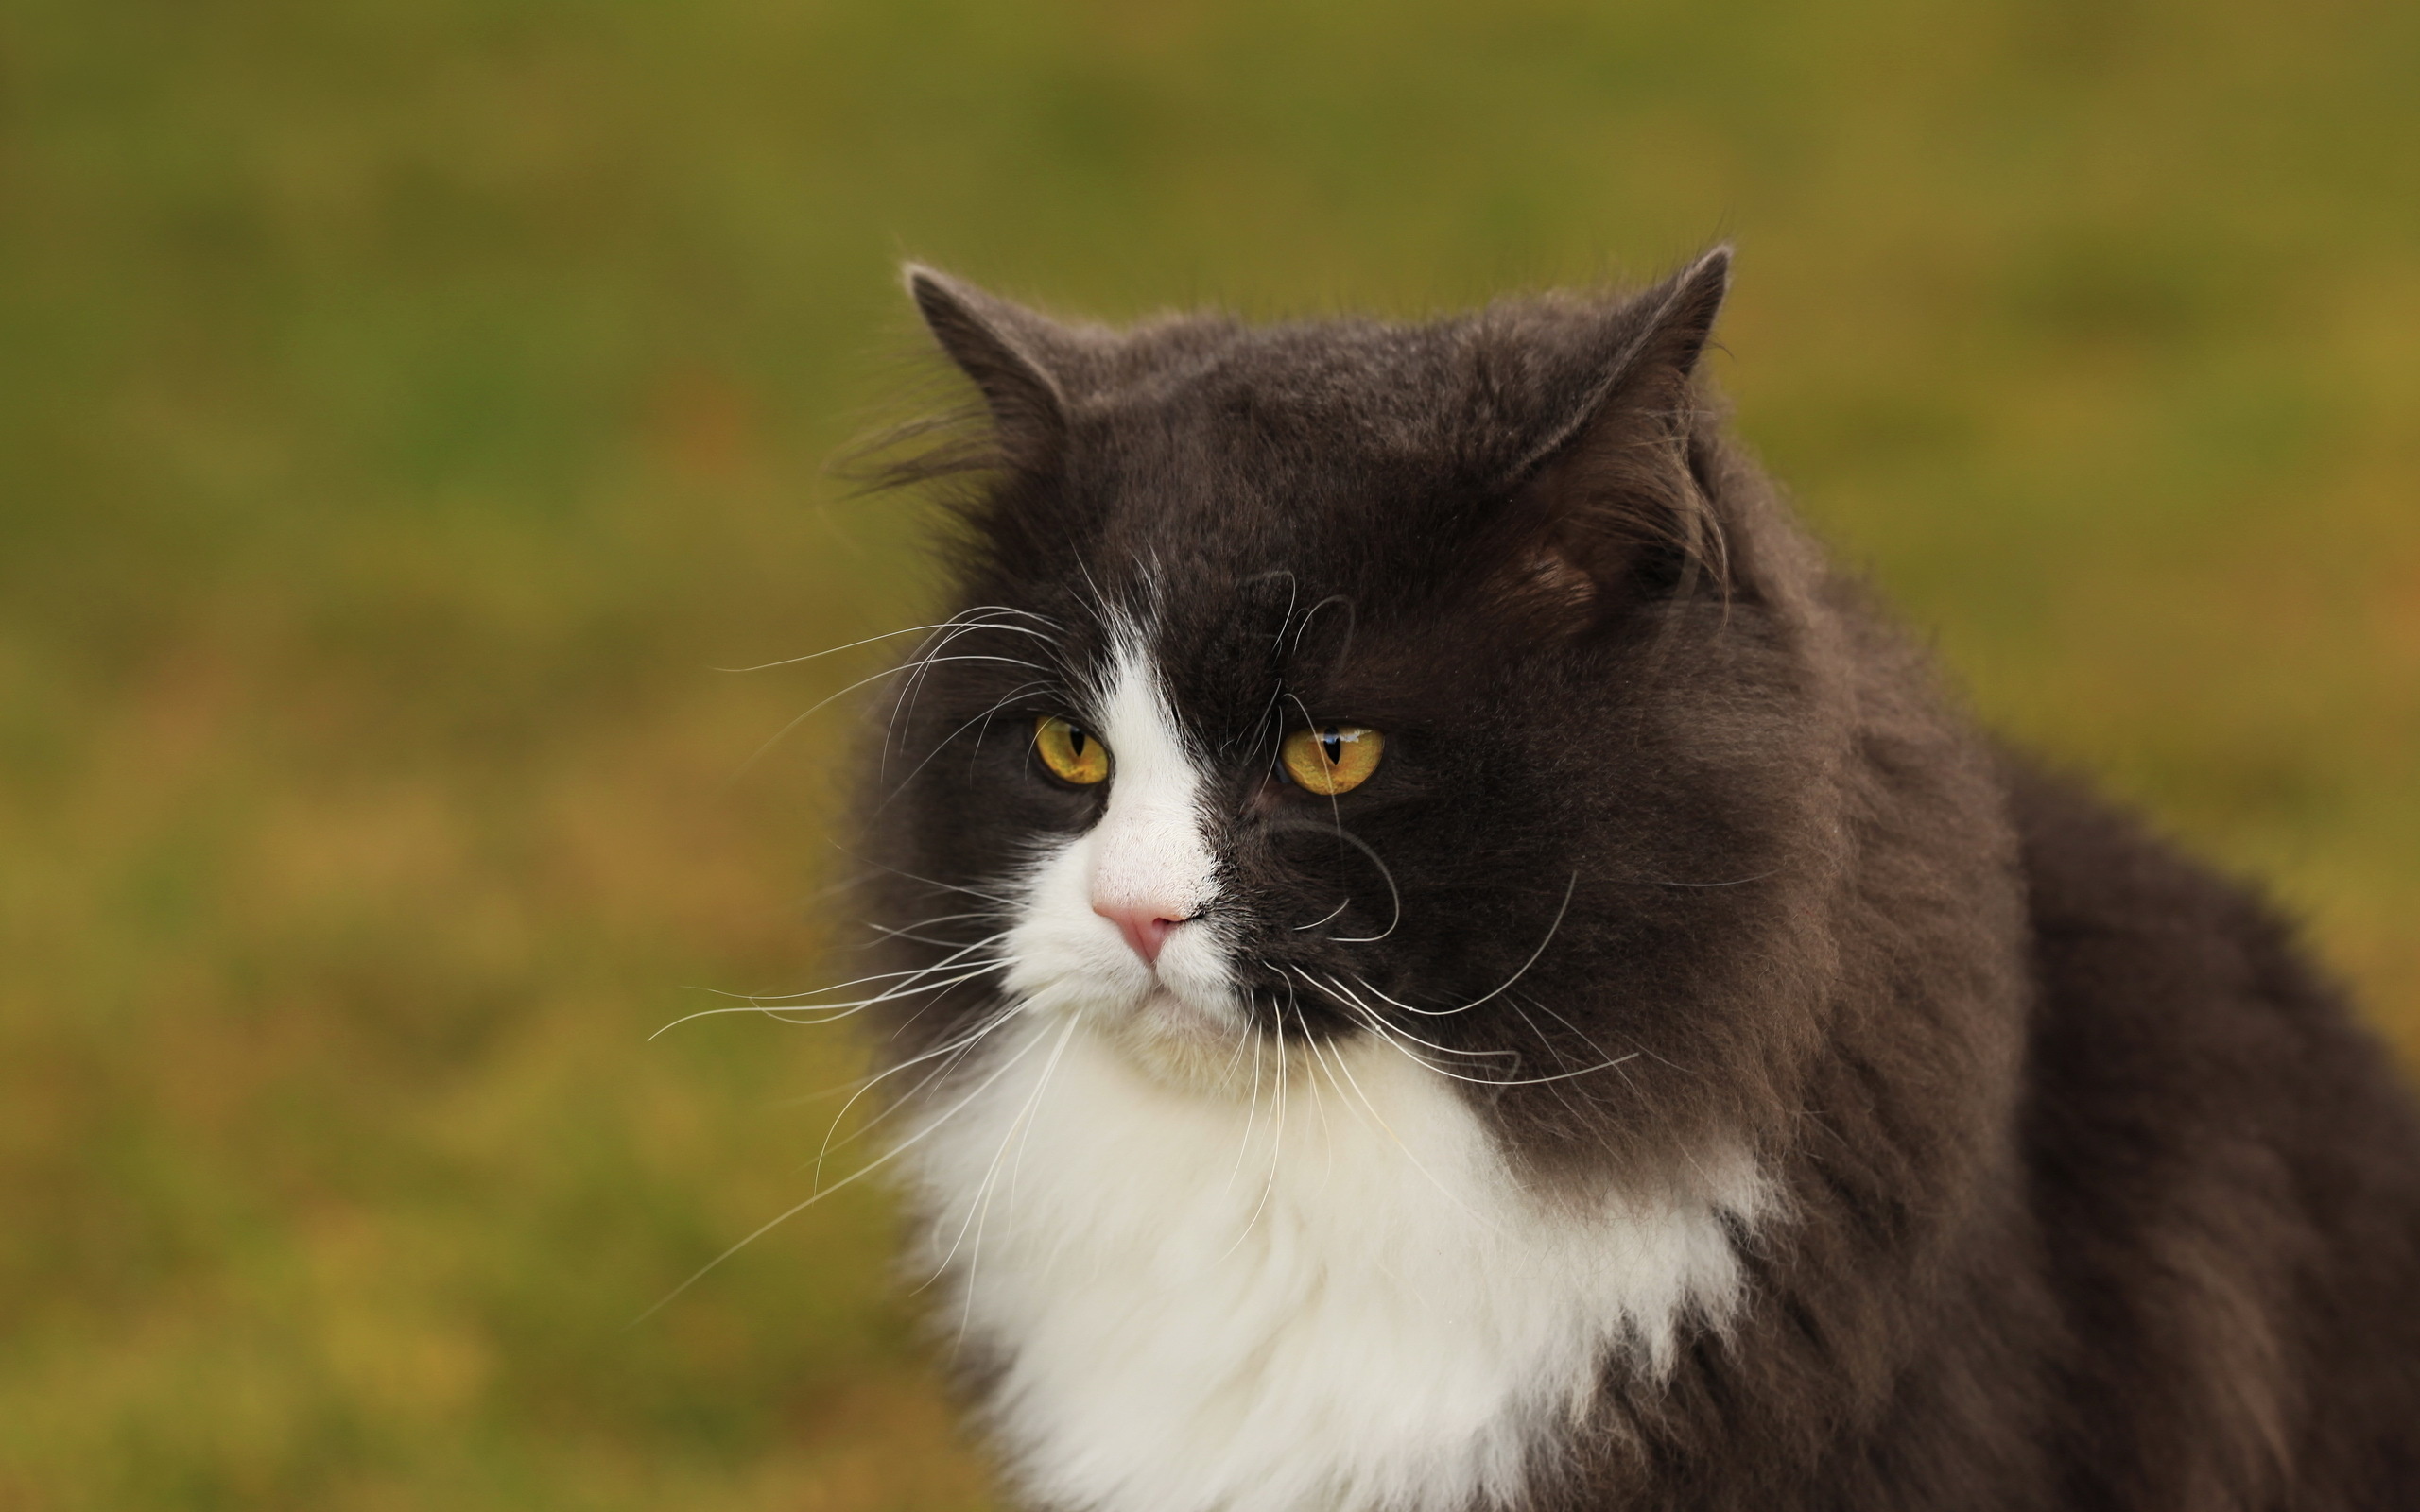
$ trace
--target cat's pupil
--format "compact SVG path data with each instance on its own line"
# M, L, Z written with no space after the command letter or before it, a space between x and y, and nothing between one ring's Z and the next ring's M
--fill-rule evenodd
M1321 734L1321 746L1326 761L1331 766L1340 765L1341 760L1342 738L1336 729L1331 728Z
M1084 754L1088 740L1088 734L1080 727L1070 727L1068 734L1069 747L1073 755L1080 760Z

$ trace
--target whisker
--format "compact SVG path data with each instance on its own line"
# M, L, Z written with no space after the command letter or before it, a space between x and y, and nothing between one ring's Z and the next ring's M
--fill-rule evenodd
M1464 1050L1428 1041L1397 1025L1397 1032L1406 1039L1440 1053L1476 1058L1518 1057L1518 1052L1511 1050L1478 1051ZM1322 979L1311 984L1321 987L1333 997L1364 1014L1375 1018L1375 1011L1334 978L1322 974ZM1307 973L1304 973L1305 981L1312 981Z
M947 1272L971 1226L975 1234L975 1247L970 1256L970 1266L964 1288L964 1307L956 1348L961 1348L971 1318L976 1266L979 1265L980 1243L998 1173L1011 1148L1046 1089L1066 1043L1080 1021L1070 1016L1032 1091L1004 1134L1000 1146L978 1183L975 1198L970 1203L967 1216L948 1253L937 1264L932 1276L914 1290L919 1293Z
M1457 1208L1479 1226L1492 1231L1499 1231L1499 1226L1471 1208L1419 1160L1410 1147L1384 1118L1354 1074L1340 1047L1336 1063L1372 1117L1410 1164ZM1423 1064L1416 1056L1412 1057L1416 1063Z
M1543 1012L1554 1018L1599 1057L1605 1057L1608 1054L1595 1040L1549 1004L1541 999L1531 998L1530 1002ZM1519 998L1507 999L1518 1005Z
M1409 1012L1433 1017L1443 1017L1467 1011L1495 998L1520 980L1543 954L1557 932L1566 914L1575 890L1578 873L1576 869L1572 874L1563 900L1546 935L1523 965L1496 988L1478 998L1453 1008L1435 1010L1421 1008L1389 998L1390 1002Z
M1381 1021L1373 1017L1365 1020L1366 1023L1413 1060L1438 1074L1472 1085L1492 1088L1506 1088L1542 1085L1568 1080L1616 1068L1640 1057L1640 1052L1633 1052L1594 1065L1537 1077L1495 1078L1468 1076L1423 1058L1394 1037L1405 1032L1398 1026L1392 1029Z
M1290 926L1291 931L1297 932L1305 931L1322 926L1332 920L1345 910L1350 905L1351 900L1349 896L1344 899L1327 915L1319 919L1302 925Z
M1263 1185L1263 1190L1253 1211L1233 1243L1220 1258L1222 1262L1243 1244L1256 1226L1273 1192L1282 1155L1287 1083L1287 1051L1281 1036L1274 1046L1276 1079L1272 1109L1272 1139L1269 1172Z
M906 931L925 929L934 925L969 919L993 919L999 917L996 910L965 910L958 913L928 917L902 926L890 926L873 921L867 922L866 927L877 934L894 937L903 936Z
M887 722L878 774L886 768L903 714L911 716L932 666L965 659L965 655L947 657L941 655L957 640L986 627L980 624L955 627L942 635L928 649L920 645L918 655L904 664L914 672L893 701ZM1023 666L1049 677L1052 669L1020 658L994 658L1006 663Z
M959 1039L908 1059L864 1079L833 1118L813 1165L813 1184L821 1185L823 1163L831 1151L868 1134L873 1128L908 1105L937 1079L951 1071L980 1041L1017 1015L1019 1005L1009 1003L984 1017L973 1030ZM845 1138L836 1138L850 1110L861 1097L885 1079L930 1059L949 1057Z
M950 954L925 966L895 971L874 973L826 987L790 994L735 993L708 988L725 997L743 997L752 1002L788 1002L820 996L873 982L904 977L909 978L947 969L971 953L1008 937L1011 931L1003 930L970 942L953 942ZM979 917L975 915L962 915L956 918Z
M903 1000L975 980L1010 963L1004 960L982 963L966 972L928 986L911 987L904 984L873 996L843 1003L803 1005L786 1009L763 1005L765 1001L751 1000L743 1005L701 1009L671 1021L648 1037L649 1041L683 1024L702 1018L738 1014L756 1014L794 1025L814 1026L833 1022L855 1015L881 1003Z
M1339 983L1323 983L1299 969L1292 969L1309 985L1322 988L1340 1003L1357 1010L1363 1023L1381 1034L1419 1063L1441 1074L1475 1085L1505 1087L1540 1085L1562 1081L1613 1068L1639 1057L1640 1052L1634 1052L1580 1069L1539 1077L1487 1078L1464 1076L1412 1053L1402 1041L1406 1040L1443 1054L1482 1058L1519 1055L1514 1051L1469 1051L1427 1041L1399 1025L1392 1026Z
M1299 818L1282 818L1269 822L1271 829L1302 828L1324 834L1331 834L1357 848L1376 866L1390 891L1392 914L1389 925L1377 935L1369 936L1333 936L1335 943L1368 943L1385 939L1392 934L1401 921L1403 912L1401 896L1391 868L1370 845L1337 824L1321 824L1311 820Z
M702 1266L627 1326L635 1327L654 1315L742 1249L796 1214L869 1176L896 1160L944 1125L987 1090L1042 1041L1037 1037L933 1123L928 1124L881 1156L829 1187L823 1187L759 1227Z
M891 790L876 806L874 811L877 815L885 811L942 752L968 730L979 724L986 725L1002 711L1029 692L1053 686L1052 682L1045 680L1029 680L1005 695L981 713L962 723L935 744L931 750L905 776L890 785Z
M1568 1065L1568 1060L1559 1046L1549 1040L1522 1005L1522 999L1517 995L1510 995L1505 1000L1530 1031L1554 1058L1558 1068ZM1572 1103L1568 1091L1558 1083L1553 1093L1559 1105L1578 1115L1582 1110ZM1520 1069L1517 1059L1512 1069Z
M1261 1084L1261 1050L1264 1037L1248 1028L1246 1032L1252 1035L1254 1078L1245 1124L1236 1160L1232 1169L1226 1190L1231 1191L1240 1172L1241 1165L1248 1151L1252 1133L1256 1122ZM1247 993L1247 1013L1253 998Z
M958 941L954 938L940 938L929 934L915 934L915 923L899 930L881 924L872 924L872 929L882 937L861 943L860 949L869 949L881 943L881 938L899 938L918 946L940 946L943 949L954 949L966 941ZM955 915L964 920L978 915Z
M1019 907L1017 901L959 884L942 882L876 862L864 862L871 868L942 892L961 893L994 904L1004 910ZM834 847L855 860L858 858L836 842Z
M852 692L905 671L925 666L935 660L944 662L997 662L1043 670L1038 664L1019 659L961 654L957 656L920 660L884 670L856 680L815 703L786 723L742 763L730 781L736 782L780 742L814 714Z
M744 667L714 667L709 670L729 674L738 675L799 664L898 637L944 629L957 621L944 622L892 630L804 655ZM984 623L979 627L1047 639L1042 632L1028 627L994 623Z
M1747 885L1779 875L1784 868L1776 868L1764 872L1742 878L1713 882L1685 882L1649 878L1638 879L1644 885L1675 888L1720 888Z
M1334 1138L1324 1111L1324 1101L1319 1091L1319 1081L1315 1078L1309 1081L1316 1109L1320 1119L1327 1162L1327 1177L1332 1179L1334 1168ZM1326 1072L1326 1058L1318 1042L1311 1035L1307 1021L1302 1014L1298 1004L1296 1009L1297 1021L1303 1031L1305 1042L1322 1072ZM1330 1079L1333 1086L1333 1075L1330 1072Z

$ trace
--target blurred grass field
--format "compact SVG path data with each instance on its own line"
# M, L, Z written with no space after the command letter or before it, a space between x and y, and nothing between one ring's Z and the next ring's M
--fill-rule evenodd
M956 1438L887 1267L886 1199L856 1187L784 1225L643 1324L630 1322L728 1245L803 1197L852 1052L830 1033L729 1016L647 1037L717 989L786 991L847 972L849 941L817 900L849 864L825 838L846 720L821 715L748 764L796 712L880 663L873 650L752 675L723 674L917 622L931 594L911 501L850 501L819 469L914 372L894 263L912 253L1046 303L1113 317L1208 299L1257 313L1440 309L1519 285L1653 272L1721 234L1742 249L1717 378L1810 516L1929 630L1990 719L2107 781L2215 857L2269 879L2407 1055L2420 1034L2420 8L2282 0L1382 5L561 0L10 0L0 32L0 1508L924 1509L986 1505L982 1466Z

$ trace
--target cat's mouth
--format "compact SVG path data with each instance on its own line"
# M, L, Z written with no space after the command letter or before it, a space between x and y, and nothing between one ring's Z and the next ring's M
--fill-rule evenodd
M1202 1091L1224 1091L1237 1084L1249 1090L1253 1077L1253 1043L1259 1034L1237 1005L1226 1003L1207 1005L1158 978L1122 1012L1085 1014L1085 1025L1157 1080Z

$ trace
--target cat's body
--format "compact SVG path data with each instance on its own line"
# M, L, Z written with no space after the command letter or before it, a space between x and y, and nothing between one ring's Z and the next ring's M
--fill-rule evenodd
M1128 335L1062 327L925 274L913 286L941 341L982 388L998 444L969 504L957 612L899 682L870 841L884 870L870 905L910 971L883 1008L926 1272L946 1278L939 1320L1016 1484L1038 1505L1118 1512L1460 1512L1462 1508L2380 1508L2420 1506L2420 1137L2381 1058L2256 903L1975 733L1939 694L1925 661L1809 544L1692 401L1691 371L1723 289L1720 257L1634 301L1534 300L1423 327L1167 322ZM1340 779L1351 741L1384 753Z

